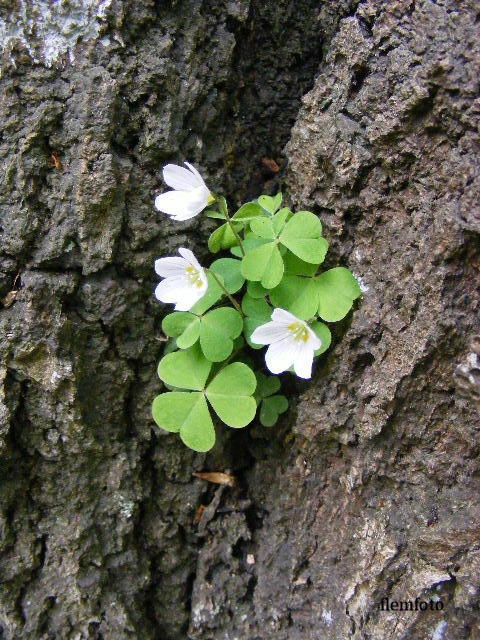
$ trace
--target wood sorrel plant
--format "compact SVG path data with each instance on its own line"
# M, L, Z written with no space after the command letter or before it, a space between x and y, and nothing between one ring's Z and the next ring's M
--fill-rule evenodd
M257 201L246 203L230 217L225 198L211 194L200 174L192 165L185 163L187 168L168 164L163 171L164 181L173 189L156 197L155 206L175 220L186 220L197 215L210 205L216 204L216 209L208 209L205 214L223 222L209 237L208 246L213 254L228 250L233 257L222 257L213 261L208 269L200 265L191 250L179 248L179 256L156 259L155 270L163 279L156 288L155 295L160 301L175 304L174 311L163 319L162 328L170 340L158 367L159 376L169 390L154 398L152 410L154 420L162 429L179 434L183 442L194 451L206 452L215 444L215 432L210 409L228 426L241 429L253 420L257 411L263 426L272 426L289 405L285 396L278 394L280 383L277 375L289 370L302 378L311 378L313 359L327 350L331 342L331 332L324 322L335 322L344 318L361 292L357 281L348 269L340 267L318 272L329 248L319 219L309 211L292 212L288 207L281 208L282 195L259 197ZM274 376L255 371L247 348L260 349L266 344L265 366Z

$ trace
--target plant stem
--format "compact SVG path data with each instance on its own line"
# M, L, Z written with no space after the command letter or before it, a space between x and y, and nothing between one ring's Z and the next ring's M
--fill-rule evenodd
M238 303L231 295L226 289L223 284L212 269L208 269L205 271L208 271L223 291L237 311L241 314L242 317L244 317L244 314L239 304Z
M239 245L242 255L245 256L245 252L243 244L241 239L239 235L234 226L234 224L229 216L225 198L220 196L219 201L219 206L221 213L223 213L227 222L229 225Z

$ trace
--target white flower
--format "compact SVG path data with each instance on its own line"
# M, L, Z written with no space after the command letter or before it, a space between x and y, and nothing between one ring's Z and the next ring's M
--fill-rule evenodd
M157 274L164 278L157 286L155 290L155 295L158 300L167 303L175 303L175 311L189 311L195 304L207 292L208 282L205 272L191 251L185 248L179 248L179 252L182 257L169 257L157 259L155 263L155 270Z
M155 201L155 205L157 209L169 215L173 219L177 221L183 221L192 218L202 211L207 205L212 203L214 199L199 172L190 163L184 162L188 169L172 164L166 165L163 170L163 178L167 185L171 187L174 191L168 191L156 197Z
M269 345L265 357L267 367L273 374L278 374L287 370L293 365L296 375L302 378L310 378L311 374L314 351L320 348L321 341L306 323L284 309L276 308L271 315L272 321L258 327L251 336L251 341L257 344Z

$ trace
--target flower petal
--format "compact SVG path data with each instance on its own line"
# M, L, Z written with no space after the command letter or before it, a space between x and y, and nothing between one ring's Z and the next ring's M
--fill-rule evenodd
M158 284L155 290L155 296L161 301L165 303L174 303L176 311L189 311L199 299L205 294L206 288L199 288L191 285L187 279L178 277L171 277L164 280Z
M269 344L285 339L288 335L288 330L283 326L278 325L276 322L268 322L256 328L251 336L251 341L257 344Z
M308 343L303 343L300 348L294 361L294 368L295 372L298 377L306 379L311 378L312 373L313 355L313 350Z
M179 253L185 261L186 261L192 266L199 270L202 269L202 268L200 264L191 250L188 249L181 246L178 250Z
M203 187L198 187L190 191L169 191L158 196L155 201L156 208L169 215L174 219L178 221L182 221L192 218L202 211L207 206L209 194L208 190Z
M185 259L181 257L166 257L155 260L155 271L160 277L185 276L185 269L187 265Z
M197 180L197 185L195 186L202 186L208 190L208 189L202 177L196 168L191 164L187 162L183 163L188 167L189 170L193 173Z
M182 276L176 276L174 277L170 277L163 280L158 284L155 290L155 295L159 301L167 303L176 303L178 299L183 293L183 291L190 288L186 279Z
M178 249L178 250L183 259L190 265L194 267L197 271L200 278L202 282L202 288L199 289L205 292L208 286L208 282L207 277L205 271L196 258L192 251L188 249L182 247Z
M177 311L189 311L205 294L205 290L197 288L189 288L188 290L184 290L181 297L178 300L174 308Z
M183 191L168 191L156 197L155 202L155 207L162 212L172 216L176 216L182 213L186 210L186 204L188 201L189 192Z
M190 169L190 171L181 166L173 164L167 164L163 169L163 178L166 184L173 189L181 191L189 191L197 187L202 185L203 181L199 182L197 177Z
M270 344L265 355L265 360L267 368L274 374L282 373L291 367L295 360L298 352L298 342L289 338L284 339Z
M276 308L272 313L272 320L283 325L287 325L298 322L305 324L304 322L289 312L281 308Z

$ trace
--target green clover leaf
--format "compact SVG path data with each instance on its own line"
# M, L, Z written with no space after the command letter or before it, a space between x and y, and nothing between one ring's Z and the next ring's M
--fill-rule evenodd
M317 265L323 262L328 248L328 243L325 238L321 237L322 227L319 219L312 213L307 211L303 211L295 214L287 221L279 239L282 244L303 261Z
M243 321L238 311L229 307L220 307L199 316L188 312L175 312L165 317L161 327L168 336L176 337L177 346L181 349L187 349L199 340L203 354L210 362L220 362L226 359L232 352L234 344L233 340L241 334L243 327Z
M164 383L180 389L187 389L192 391L172 391L161 394L154 399L152 407L152 415L157 425L167 431L179 433L182 440L187 446L196 451L203 452L212 448L215 442L215 433L206 398L222 422L234 428L242 428L254 419L256 408L256 402L253 396L257 382L253 371L244 363L236 362L228 365L218 373L206 387L206 382L212 366L197 345L187 351L176 352L164 357L159 363L159 375Z
M266 243L266 239L260 238L251 232L247 232L244 237L243 244L244 250L247 252ZM235 246L230 249L230 252L235 256L239 258L243 258L243 254L239 246Z
M279 415L287 410L289 405L287 398L283 395L273 395L275 396L268 397L263 400L261 404L259 418L262 425L266 427L271 427L277 422Z
M212 363L206 359L201 350L199 345L197 344L187 350L174 352L165 356L160 360L158 368L158 375L163 382L175 388L185 389L199 391L204 389L206 381L210 373Z
M257 382L254 373L247 365L240 362L235 362L221 370L206 389L205 394L213 408L222 421L229 426L236 428L242 428L252 421L256 412L256 403L253 397Z
M287 251L284 257L285 272L290 275L310 276L311 278L317 272L318 265L310 263L305 262L289 251Z
M255 395L257 399L257 403L260 404L261 400L266 397L273 395L280 389L281 385L280 379L276 376L265 375L260 372L256 372L257 381L257 385Z
M258 203L254 202L249 202L240 207L236 213L232 216L232 220L237 221L248 222L256 218L261 217L266 215L264 210Z
M322 226L319 220L313 213L306 211L295 214L287 221L290 211L285 208L269 218L257 218L251 221L250 225L253 235L264 243L249 250L243 258L241 269L243 275L247 280L260 282L262 286L268 289L272 289L279 285L282 279L285 267L282 252L288 255L287 249L305 263L311 263L317 266L324 260L328 247L328 243L321 235Z
M277 422L279 415L288 409L288 401L286 397L282 395L275 395L280 388L280 381L278 377L271 376L267 376L261 373L257 373L257 387L255 395L257 403L260 407L259 418L262 425L268 427L272 426Z
M199 338L200 326L200 320L198 316L188 312L173 312L165 317L162 322L162 328L166 336L175 337L177 345L180 349L186 349L193 345Z
M273 241L262 245L248 252L243 258L241 269L243 275L247 280L260 281L261 285L268 289L272 288L278 285L283 277L284 269L283 260L279 250L277 241Z
M283 248L280 247L278 237L285 223L289 210L284 208L270 218L258 218L251 221L252 236L262 243L252 248L247 247L247 252L242 261L241 269L242 273L247 280L260 282L261 286L267 289L275 288L282 279L284 272L284 265L282 255Z
M241 261L231 258L221 258L216 260L211 264L210 269L222 278L223 284L228 292L232 294L237 292L243 286L245 279L241 272Z
M267 322L271 319L272 309L265 300L264 298L254 298L247 293L244 296L242 300L242 310L245 315L243 322L244 328L244 335L246 340L250 347L257 350L262 348L262 345L258 345L251 342L251 335L257 327Z
M316 279L318 285L319 299L318 315L324 320L330 322L338 321L344 318L350 310L353 304L353 301L361 295L361 290L356 279L350 271L343 267L336 267L321 274Z
M152 415L158 426L167 431L179 434L185 445L198 452L205 452L211 449L215 442L215 432L209 410L203 393L185 392L169 392L159 395L154 399L152 407Z
M273 306L282 308L287 310L299 318L307 321L316 315L319 303L318 285L315 279L292 275L285 275L279 285L270 291L270 299Z
M320 355L326 351L327 351L330 346L332 338L330 330L328 326L323 323L319 321L316 321L312 323L311 322L310 327L314 332L321 340L321 347L314 352L316 356Z
M210 236L208 243L208 248L212 253L216 253L223 249L228 249L236 245L238 242L237 238L233 232L229 223L225 223L216 229ZM236 231L240 231L241 225L234 225Z
M200 343L204 356L212 362L220 362L226 359L232 353L233 347L233 339L237 338L242 332L243 324L242 318L236 310L229 307L221 307L211 311L201 318L199 334Z
M260 282L250 281L247 284L247 291L249 295L253 298L263 298L269 294L269 290L265 289Z
M283 197L281 193L278 193L275 197L267 196L268 195L263 195L258 198L258 203L269 215L273 215L277 211L281 205Z
M207 217L215 219L220 219L225 220L226 218L225 214L223 212L215 210L207 210L203 212Z

